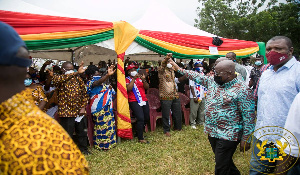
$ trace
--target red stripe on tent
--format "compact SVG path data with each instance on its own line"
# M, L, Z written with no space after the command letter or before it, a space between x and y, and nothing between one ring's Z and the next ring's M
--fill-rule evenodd
M119 113L117 113L118 117L119 117L124 121L129 122L127 123L131 123L131 119L126 117L126 116L123 115Z
M145 30L141 30L139 33L143 35L163 41L178 45L183 46L200 49L204 49L208 50L209 46L216 47L216 46L212 44L213 38L211 37L194 35L184 34L166 32L152 31ZM223 38L220 38L223 40L223 44L220 46L218 46L218 50L222 51L231 50L236 50L243 49L251 47L257 47L257 43L251 41L239 40Z
M122 62L124 61L125 52L116 56L118 57L116 58L119 58L123 61Z
M100 21L83 19L54 16L44 15L33 14L17 12L13 12L0 10L0 21L7 23L14 27L20 35L31 34L47 33L58 32L77 31L86 30L93 30L109 28L113 28L113 23L111 22Z
M118 81L117 83L117 87L124 96L124 97L128 99L128 96L127 91Z
M118 64L117 63L117 67L122 73L123 74L125 75L125 72L123 68Z

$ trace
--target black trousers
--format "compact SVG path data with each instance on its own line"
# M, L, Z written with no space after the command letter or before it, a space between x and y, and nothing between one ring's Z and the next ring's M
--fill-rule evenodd
M81 152L83 153L87 151L87 145L88 147L87 140L88 142L87 135L87 119L85 115L80 122L77 122L75 121L75 117L60 117L60 124L67 132L77 145ZM75 129L76 136L74 138L73 135Z
M174 130L181 130L182 128L182 115L181 110L180 99L175 99L173 100L161 100L162 115L162 119L163 125L164 133L169 132L170 132L170 122L169 124L170 118L170 108L172 111L172 117L174 124Z
M234 153L239 143L239 141L230 141L216 138L208 136L209 141L211 145L213 151L215 155L215 175L240 175L240 173L236 166L235 165L232 159Z
M150 126L149 123L150 120L149 105L147 100L146 105L142 106L139 105L138 102L129 102L130 109L133 111L133 115L136 117L137 121L136 128L137 132L138 140L144 140L143 134L144 130L146 124L148 124L148 126Z

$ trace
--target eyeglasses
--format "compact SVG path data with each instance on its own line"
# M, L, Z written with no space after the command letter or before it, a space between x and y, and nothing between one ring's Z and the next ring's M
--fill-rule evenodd
M224 73L228 73L229 72L230 73L232 71L226 71L217 73L214 69L213 72L214 70L214 75L218 76Z

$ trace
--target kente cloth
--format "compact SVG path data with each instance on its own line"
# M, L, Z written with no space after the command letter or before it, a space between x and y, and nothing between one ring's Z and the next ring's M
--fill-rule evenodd
M115 93L114 89L110 89L108 85L102 84L103 85L93 87L93 83L101 79L101 76L94 76L87 84L87 93L89 94L90 98L91 112L93 116L93 121L95 122L94 129L94 134L93 139L95 148L100 149L109 149L115 146L116 144L116 131L115 120L113 112L113 95L115 95Z

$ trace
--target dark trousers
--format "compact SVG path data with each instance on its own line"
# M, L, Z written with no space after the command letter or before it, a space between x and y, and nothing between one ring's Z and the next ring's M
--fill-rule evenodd
M169 115L170 117L170 108L172 111L172 117L174 124L174 129L179 130L183 129L182 128L182 117L181 110L180 99L175 99L173 100L161 100L162 115L162 119L163 125L164 133L169 132L170 132Z
M216 138L208 136L209 141L211 145L213 151L215 155L215 175L240 175L240 173L236 166L235 165L232 159L234 153L239 143L239 141L230 141Z
M138 140L144 140L143 134L144 130L146 124L149 124L150 119L149 106L148 102L147 100L146 105L142 106L139 105L138 102L129 102L130 109L133 111L133 115L135 116L137 120L136 127L137 132Z
M76 122L74 117L60 117L60 125L63 127L78 146L82 153L87 151L87 119L85 115L80 122ZM75 129L76 136L77 137L73 138L73 135Z

